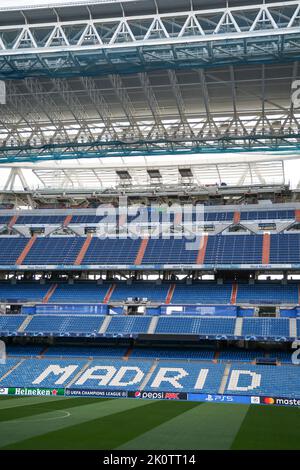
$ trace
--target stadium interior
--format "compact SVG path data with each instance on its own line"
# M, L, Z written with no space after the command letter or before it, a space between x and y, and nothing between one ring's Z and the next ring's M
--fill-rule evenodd
M292 355L300 334L300 186L286 177L286 165L300 158L299 112L290 102L291 87L299 72L300 2L204 1L122 0L82 3L75 8L62 4L57 7L0 10L0 80L6 90L6 101L1 104L0 141L0 168L3 184L0 190L0 338L6 344L7 360L0 364L0 388L33 387L130 392L197 393L204 394L300 398L300 377Z

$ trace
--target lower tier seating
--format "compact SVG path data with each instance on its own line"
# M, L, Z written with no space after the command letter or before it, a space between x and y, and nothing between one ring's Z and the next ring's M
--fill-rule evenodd
M298 367L294 365L273 366L269 365L257 365L237 363L223 363L215 364L211 362L199 361L158 360L147 359L142 360L137 358L127 361L112 358L88 360L75 358L63 359L55 357L44 359L31 358L22 360L16 359L7 359L6 364L0 364L0 387L38 387L42 388L51 387L65 387L73 389L119 390L136 391L140 390L157 391L236 395L269 396L293 398L300 398L300 378Z

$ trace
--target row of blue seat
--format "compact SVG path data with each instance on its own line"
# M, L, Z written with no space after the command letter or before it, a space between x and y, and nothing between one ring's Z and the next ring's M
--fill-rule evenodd
M214 265L219 264L262 264L263 235L215 235L208 238L204 260L204 264ZM22 263L26 265L73 265L85 241L85 237L41 237L36 239ZM101 239L95 236L91 241L81 263L88 265L95 265L104 264L111 265L134 264L141 245L141 240L128 238L124 239L113 239L109 238ZM199 251L200 243L193 243L185 238L157 239L151 238L148 242L141 264L196 264ZM284 263L300 263L300 234L285 234L271 234L269 263L273 264ZM30 239L21 237L2 237L0 241L0 265L14 265Z
M240 210L240 220L244 221L269 220L292 220L296 218L295 210L287 209L281 210ZM66 213L54 215L32 214L27 215L19 214L14 225L56 225L63 224L68 214ZM135 213L129 207L128 216L129 222L136 218L140 221L148 222L151 217L161 221L168 217L171 222L175 220L175 215L171 210L167 211L163 210L147 210L147 208L141 209ZM111 220L111 224L119 219L119 214L113 215L98 212L98 214L70 214L71 218L69 224L96 224L103 221ZM233 221L234 215L234 211L215 212L210 212L204 211L203 216L203 220L209 222L228 222ZM13 216L8 214L0 216L0 224L8 224ZM192 214L192 220L196 220L198 216L195 210Z
M0 364L0 387L68 387L72 389L129 390L138 391L143 383L143 389L151 391L158 391L217 394L221 391L221 384L225 386L221 393L233 395L270 396L294 398L300 398L300 376L298 372L298 368L293 365L275 366L233 363L225 368L225 363L214 364L210 362L187 362L172 360L161 360L154 363L152 360L142 360L134 359L129 362L116 359L96 359L89 363L84 359L60 359L56 358L44 359L29 358L22 362L14 358L8 358L5 364Z
M152 321L157 320L153 333L160 335L181 335L222 336L226 337L241 336L250 339L270 338L285 339L290 338L290 320L286 318L244 318L242 322L242 331L236 335L236 325L238 320L234 317L191 317L169 316L165 315L155 318L148 316L113 316L109 318L109 322L105 329L105 335L112 336L128 336L148 333ZM35 315L27 322L28 317L20 315L0 315L0 334L16 333L24 322L23 330L26 335L71 335L97 335L107 316L103 315ZM298 336L300 336L300 320L297 320Z
M6 347L7 356L14 357L42 356L45 357L110 357L122 358L126 355L129 360L138 358L149 359L168 359L191 360L206 360L242 362L251 362L261 358L265 359L276 360L283 363L292 363L292 351L273 350L266 352L262 350L232 349L221 350L217 351L211 348L199 348L145 347L139 347L129 348L125 346L110 346L102 345L80 346L70 345L66 346L54 345L50 347L32 344L22 345L11 344Z
M102 303L111 286L113 286L110 301L123 301L129 298L145 298L154 302L165 303L170 288L173 283L169 282L163 282L159 284L149 281L136 281L129 284L122 282L105 282L101 285L94 282L75 282L74 284L58 283L49 300L52 303ZM298 305L299 301L299 289L297 283L282 284L278 282L260 282L255 284L247 284L239 283L237 289L236 304L242 304L261 303ZM190 284L183 282L176 282L171 301L174 304L200 304L207 305L230 304L232 292L232 282L218 284L214 282L201 281ZM14 284L3 281L0 285L0 301L9 303L42 302L48 291L55 285L50 283L42 284L35 282L18 282Z

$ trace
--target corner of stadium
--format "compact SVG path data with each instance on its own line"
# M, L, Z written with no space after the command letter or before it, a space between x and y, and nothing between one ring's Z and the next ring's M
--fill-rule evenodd
M106 451L104 464L138 467L138 451L147 451L148 464L197 465L200 450L299 450L300 355L300 0L1 0L0 5L0 451L83 451Z

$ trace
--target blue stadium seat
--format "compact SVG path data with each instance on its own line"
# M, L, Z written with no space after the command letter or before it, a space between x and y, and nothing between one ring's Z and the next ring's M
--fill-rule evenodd
M244 221L269 220L273 220L277 219L284 220L293 220L295 216L295 214L294 210L261 210L257 211L241 211L240 221Z
M88 315L50 315L45 314L41 315L35 315L26 327L24 331L27 333L35 334L42 333L60 334L77 333L88 333L93 334L98 333L105 317L104 316Z
M105 334L116 335L124 335L147 333L150 323L152 319L151 317L139 316L116 316L112 317Z
M11 333L15 333L20 327L24 321L25 317L21 315L0 315L0 333L7 333L7 332Z
M171 316L173 317L161 316L158 321L155 332L157 334L170 334L206 335L234 335L235 322L236 318L228 318L220 317L216 318L204 317L199 318L197 317L179 317Z
M125 239L117 239L107 238L103 239L97 238L93 238L83 259L82 264L94 265L97 264L108 264L112 265L117 264L134 264L140 246L141 240L139 239L133 239L129 238Z
M45 347L41 345L34 345L30 344L26 345L17 345L13 344L15 345L7 345L6 347L6 351L7 355L12 356L18 356L22 357L31 356L39 356Z
M64 359L54 360L56 359L37 359L31 358L23 361L21 364L2 380L0 380L0 387L28 387L33 386L46 388L49 387L57 387L67 385L81 369L85 365L86 361L85 359L68 360ZM60 381L61 376L54 373L59 371L59 368L66 368L69 367L69 373L66 379L62 384ZM46 377L41 379L37 384L32 383L50 366L53 366L54 371L49 373ZM9 359L10 363L14 364L18 362L16 359ZM1 372L1 365L0 367L0 374Z
M111 296L110 301L123 301L130 297L133 298L137 297L140 298L146 298L154 302L159 302L164 303L171 283L166 283L156 284L155 282L145 281L137 281L130 284L120 282L116 283L116 287L113 292Z
M199 362L187 363L172 361L159 361L158 365L154 371L145 387L145 390L152 390L165 391L209 393L217 394L219 390L223 374L224 374L225 364L213 364L210 362ZM174 383L167 381L162 382L159 387L156 385L157 379L156 381L157 374L161 368L170 370L166 372L165 376L170 378L178 376L178 373L183 372L183 377L178 379L179 387L176 382ZM201 369L208 370L208 373L205 381L204 386L195 388Z
M300 235L295 233L285 234L287 233L282 233L278 234L272 234L270 244L270 264L279 264L300 263Z
M235 364L231 366L225 390L225 393L236 395L268 396L296 398L300 398L300 375L297 367L288 365L282 366L258 365L240 365ZM241 374L238 379L237 386L229 387L231 375L234 370L246 372ZM258 374L256 384L251 381L255 380L251 374Z
M169 239L155 239L153 238L149 240L143 259L143 264L153 264L157 263L172 264L181 264L179 263L195 264L197 259L198 249L189 249L189 245L192 242L184 238L180 239L171 238Z
M4 283L0 283L0 301L5 302L17 303L26 302L41 302L47 293L51 285L52 284L41 284L38 282L18 282L14 284L6 282Z
M66 215L39 215L35 214L37 215L19 215L16 221L16 225L50 225L54 224L55 225L59 225L63 223L66 217Z
M297 284L288 284L284 285L280 283L270 283L265 282L248 285L250 284L238 284L237 298L236 303L254 303L258 304L262 303L277 304L298 304L298 288Z
M96 379L87 379L82 383L78 383L83 375L71 386L71 389L79 388L80 389L90 388L94 389L97 388L109 390L123 389L130 390L137 390L149 371L151 366L152 362L147 360L141 361L134 361L134 364L125 361L109 359L100 360L94 360L88 365L91 370L98 367L102 369L93 371L96 376L100 374L105 374L105 367L107 367L111 370L117 371L124 367L128 368L120 379L121 382L128 382L128 385L119 385L101 384L100 378ZM139 380L136 381L131 384L129 383L135 379L137 373L136 368L137 368L141 371Z
M60 357L111 357L122 358L125 354L128 348L127 347L111 346L94 345L88 346L77 346L71 345L65 346L53 345L45 351L44 356L47 357L51 356Z
M54 292L49 301L52 303L87 303L99 303L103 302L105 296L110 286L110 283L99 284L90 282L85 283L81 282L77 282L73 284L60 283Z
M229 350L220 351L219 355L218 360L222 362L224 361L229 362L227 361L236 362L250 362L255 360L258 358L265 357L265 355L264 351L246 350L242 349L242 350L235 349L233 350L227 349Z
M263 239L262 235L217 235L213 236L209 236L206 251L204 262L206 264L260 264L262 259L262 243Z
M212 304L228 304L230 303L232 288L232 284L225 284L219 285L213 282L195 282L189 286L185 283L177 283L173 294L172 301L173 304L179 303L180 304L203 304L207 305Z
M262 337L276 337L278 338L283 337L288 338L290 337L289 326L289 319L283 318L243 318L242 334L243 336L255 338Z
M195 349L189 348L177 349L173 348L161 347L152 348L144 347L135 347L130 354L129 359L141 358L162 359L171 359L194 360L213 360L215 353L213 349Z
M52 237L48 238L40 237L42 238L37 238L35 242L24 260L23 264L27 265L64 264L74 264L77 256L84 242L85 238L81 237Z
M15 265L18 258L23 251L29 240L28 238L20 237L0 237L0 265Z

